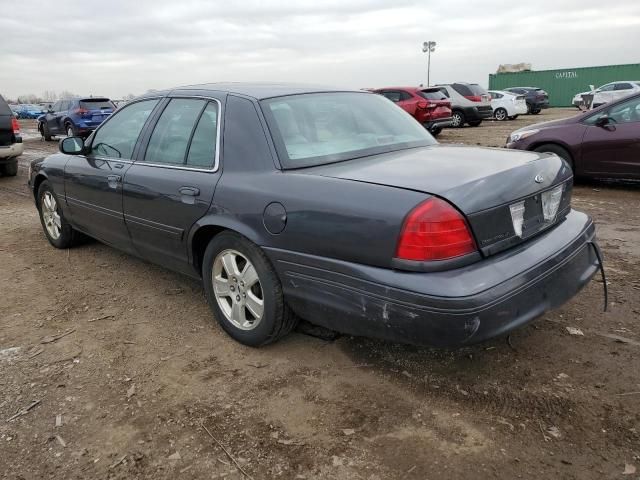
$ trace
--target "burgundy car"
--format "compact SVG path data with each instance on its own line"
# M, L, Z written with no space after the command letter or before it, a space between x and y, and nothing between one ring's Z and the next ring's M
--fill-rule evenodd
M451 103L443 93L437 88L401 87L388 87L371 90L375 93L381 94L398 105L410 114L435 136L441 132L442 128L450 126L452 114Z
M507 141L507 148L555 153L570 164L576 176L608 178L640 179L640 94L636 94L569 118L536 124L517 130L510 135Z

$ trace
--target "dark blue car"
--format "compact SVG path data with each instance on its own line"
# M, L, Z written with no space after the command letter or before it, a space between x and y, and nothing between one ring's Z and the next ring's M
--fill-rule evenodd
M368 92L274 84L233 83L192 86L148 94L124 105L89 138L67 137L60 142L60 153L32 161L30 180L46 239L56 248L69 248L83 233L129 253L202 280L207 299L222 328L241 343L255 346L274 342L292 329L298 317L337 331L415 344L464 345L503 335L571 299L600 268L594 224L588 216L571 208L573 176L570 166L556 155L440 144L412 117L383 97Z
M86 137L114 112L116 107L110 99L101 97L93 98L79 98L60 100L53 104L47 113L38 117L38 130L47 141L51 140L53 136L60 135Z

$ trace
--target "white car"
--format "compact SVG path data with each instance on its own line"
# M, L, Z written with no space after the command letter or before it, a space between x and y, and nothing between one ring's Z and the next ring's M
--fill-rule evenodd
M576 94L573 99L573 105L581 109L590 106L583 98L583 95L594 95L593 102L594 107L622 98L626 96L640 92L640 81L616 81L601 86L597 89Z
M488 90L491 97L491 106L493 111L493 115L496 120L503 121L509 119L515 119L519 115L527 113L527 108L525 96L506 91Z

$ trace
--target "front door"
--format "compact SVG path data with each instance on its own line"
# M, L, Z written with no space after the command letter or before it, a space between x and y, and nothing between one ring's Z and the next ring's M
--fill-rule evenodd
M97 130L89 147L89 152L84 156L72 156L65 167L65 192L72 223L82 231L106 243L129 252L133 251L129 235L124 220L122 208L122 181L131 164L140 133L158 100L152 99L133 103L120 110Z
M198 219L205 215L212 201L215 188L220 176L217 159L219 139L220 103L214 100L187 98L173 98L167 104L148 137L147 147L141 150L136 161L127 171L124 177L124 216L134 245L139 254L150 261L187 273L192 272L188 257L187 235L190 229Z
M54 103L50 110L46 113L44 121L45 121L48 127L51 134L54 135L61 133L59 130L59 126L61 119L61 114L64 104L69 103L66 101L59 101Z
M640 179L640 97L636 97L618 104L607 109L599 114L588 118L585 122L588 126L583 137L582 150L582 162L585 168L585 173L599 174L603 176ZM600 126L595 125L604 114L609 118L608 124Z

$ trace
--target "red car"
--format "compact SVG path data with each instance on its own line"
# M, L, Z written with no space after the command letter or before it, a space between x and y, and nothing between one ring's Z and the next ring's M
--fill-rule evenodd
M450 126L452 114L451 103L443 93L436 87L431 88L409 87L384 87L386 88L373 89L372 92L382 95L395 103L409 113L435 136L441 132L442 128Z

